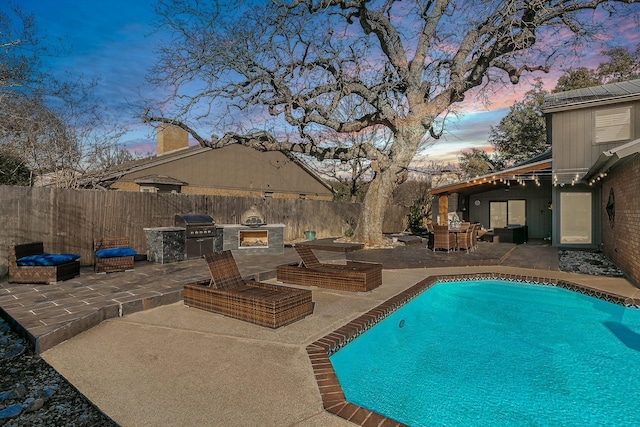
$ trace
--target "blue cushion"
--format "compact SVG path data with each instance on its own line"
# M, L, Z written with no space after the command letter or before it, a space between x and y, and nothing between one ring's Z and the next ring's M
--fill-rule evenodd
M132 256L136 255L136 251L131 248L127 247L122 247L124 248L119 248L103 249L96 251L95 254L98 258L106 258L119 257Z
M40 254L36 255L32 255L23 257L17 260L17 266L55 266L71 262L76 260L80 258L80 255L72 254Z

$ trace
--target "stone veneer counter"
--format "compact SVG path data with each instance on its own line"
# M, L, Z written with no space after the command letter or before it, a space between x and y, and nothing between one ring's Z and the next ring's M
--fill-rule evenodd
M159 227L155 228L144 228L147 239L147 260L161 264L183 261L186 260L185 242L186 238L186 229L182 227Z

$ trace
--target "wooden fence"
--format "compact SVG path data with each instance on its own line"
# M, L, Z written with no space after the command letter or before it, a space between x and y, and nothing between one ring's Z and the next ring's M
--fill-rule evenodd
M0 275L6 275L8 245L42 240L46 251L54 253L76 253L81 255L81 263L86 266L93 263L93 238L128 236L132 247L140 253L146 253L146 236L143 228L173 226L175 214L197 213L211 215L217 224L240 224L242 215L253 203L262 211L268 223L285 223L285 243L304 238L304 231L315 230L317 238L342 236L346 230L355 225L361 208L360 204L294 199L272 199L156 193L135 193L131 192L0 186ZM408 212L405 208L391 206L386 214L385 232L401 232Z

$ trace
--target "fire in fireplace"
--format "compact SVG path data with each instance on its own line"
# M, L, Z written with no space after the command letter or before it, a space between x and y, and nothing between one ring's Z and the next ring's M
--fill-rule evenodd
M245 254L282 254L284 251L284 224L267 224L264 214L258 209L256 205L250 205L252 206L241 215L239 224L216 224L216 250L240 250Z
M268 248L268 230L239 230L239 248Z

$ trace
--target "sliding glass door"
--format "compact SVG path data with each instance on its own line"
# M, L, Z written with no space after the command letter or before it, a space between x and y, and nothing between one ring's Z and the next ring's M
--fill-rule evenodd
M490 228L504 228L508 225L526 225L526 204L525 200L508 200L510 201L490 202Z

